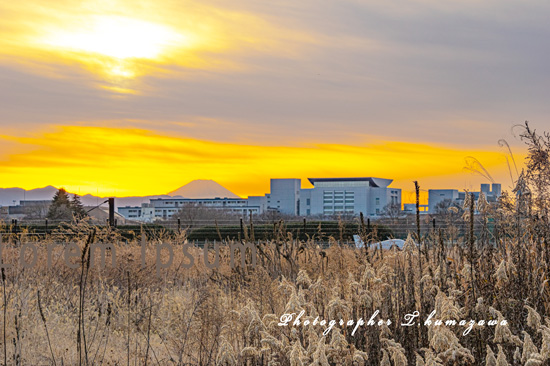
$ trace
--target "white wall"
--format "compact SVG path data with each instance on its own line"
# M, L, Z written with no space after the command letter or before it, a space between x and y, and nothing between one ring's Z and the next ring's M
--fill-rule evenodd
M271 179L271 188L267 203L269 208L277 209L281 213L292 215L298 215L297 205L300 198L301 180L299 179Z
M450 189L437 189L433 190L429 190L428 207L428 212L431 213L435 212L435 206L439 203L447 199L454 201L459 198L459 194L458 190Z

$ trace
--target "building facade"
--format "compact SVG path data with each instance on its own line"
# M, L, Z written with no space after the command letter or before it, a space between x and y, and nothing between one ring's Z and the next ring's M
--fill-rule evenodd
M270 193L266 194L267 202L267 207L278 211L281 213L289 215L300 215L300 203L301 183L301 179L271 179L270 184Z
M52 202L51 200L20 200L19 205L7 206L3 206L0 210L0 215L2 218L22 220L20 219L41 219L45 218L48 212L50 206Z
M446 200L449 200L456 203L459 199L459 191L455 189L430 189L428 193L428 213L436 213L436 206L440 203Z
M428 206L428 213L432 214L437 212L437 205L446 200L454 204L461 206L463 203L465 198L466 192L460 192L455 189L429 189ZM481 184L480 191L468 192L473 194L475 199L479 199L480 193L484 194L488 202L496 202L502 193L501 184L495 183L490 184Z
M309 178L309 182L315 187L302 189L300 179L271 179L271 191L267 196L267 209L276 210L284 214L302 216L322 216L355 215L362 213L367 216L377 216L382 214L387 205L392 204L401 206L401 189L388 187L392 183L391 179L369 178Z
M253 198L252 200L240 198L213 198L197 199L175 198L167 198L151 199L149 203L144 203L140 206L133 207L129 206L117 208L118 212L127 219L146 222L152 222L156 220L164 220L172 218L172 216L187 206L191 205L220 210L224 210L245 216L251 213L256 214L263 212L261 207L265 207L265 197Z
M401 207L401 189L388 187L392 183L392 179L384 179L378 178L366 177L364 178L309 178L309 182L315 187L310 189L303 189L301 192L303 199L300 203L300 214L307 216L311 215L318 216L357 215L362 213L366 216L377 216L382 215L386 207L392 204Z
M168 198L151 199L149 203L134 207L119 207L117 211L127 219L147 222L169 219L187 205L194 205L223 210L245 216L251 214L261 214L267 211L273 211L292 216L321 216L358 215L362 213L366 216L378 216L383 214L386 207L391 204L401 207L401 189L389 187L392 179L368 178L309 178L313 188L301 188L301 179L270 179L270 192L263 196L251 196L247 198L208 198L202 199Z
M126 219L133 220L139 220L141 219L142 207L138 206L126 206L124 207L118 207L117 209L118 213L125 217Z

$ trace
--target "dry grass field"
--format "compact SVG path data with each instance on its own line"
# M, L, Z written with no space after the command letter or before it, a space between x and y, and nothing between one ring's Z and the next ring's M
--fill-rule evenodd
M412 232L403 250L380 250L374 246L358 249L341 246L334 240L328 249L320 248L315 241L297 241L281 229L281 235L275 240L257 243L257 266L251 266L250 252L247 266L230 267L228 246L220 247L220 268L207 268L201 258L202 248L191 249L196 259L193 268L185 268L189 260L180 249L185 241L185 232L178 237L160 235L147 238L145 266L141 263L142 239L127 243L107 228L95 228L84 223L72 226L72 235L57 233L45 239L26 235L21 238L4 237L2 259L13 267L2 270L1 296L0 363L10 365L325 365L435 366L440 365L550 365L550 286L548 272L550 265L550 229L548 216L550 184L549 136L540 136L525 128L524 137L530 149L529 159L514 191L503 195L497 204L488 204L482 195L479 200L467 199L460 219L473 229L474 222L483 228L480 233L456 237L452 227L428 232ZM117 265L101 268L89 262L91 242L115 244ZM79 250L73 260L76 268L67 268L59 246L53 249L49 266L45 247L54 242L78 242ZM156 245L161 242L173 244L174 258L170 266L157 272L155 263ZM34 269L17 264L22 246L29 241L37 244L39 258ZM298 314L304 310L300 326L278 326L283 314ZM379 310L375 325L363 324L354 332L355 325L347 326L348 321L368 320ZM405 314L419 313L418 325L404 327ZM312 325L316 318L338 322L323 336L330 323ZM372 234L360 233L367 244L378 240ZM436 313L430 326L423 323L434 309ZM210 256L214 261L215 251L211 249Z

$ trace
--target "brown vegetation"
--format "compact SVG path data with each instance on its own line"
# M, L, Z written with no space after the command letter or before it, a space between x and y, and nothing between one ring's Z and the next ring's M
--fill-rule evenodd
M548 271L550 267L548 206L550 137L540 137L526 126L523 135L530 147L530 160L513 193L502 196L498 204L489 205L482 195L478 201L467 200L461 220L473 228L473 221L479 221L484 229L475 238L472 229L467 237L457 237L452 228L411 234L403 250L381 251L372 246L360 250L338 245L336 241L326 250L313 241L298 241L282 231L276 240L257 243L258 266L230 268L227 246L220 250L220 269L208 269L199 259L191 269L184 268L189 259L176 249L173 264L158 277L154 261L155 244L165 241L179 247L185 240L185 232L171 238L163 234L148 238L146 262L142 267L140 241L125 243L113 230L90 227L84 222L72 227L72 237L65 233L53 234L46 239L27 236L4 238L3 260L14 265L2 272L2 296L4 327L0 359L11 365L314 365L376 365L389 366L418 365L550 365L550 294ZM81 253L74 259L78 269L69 269L56 251L51 269L42 256L35 268L25 269L17 265L19 250L26 240L35 241L44 246L50 242L77 240ZM277 326L282 313L306 313L302 319L368 320L377 309L380 319L391 319L391 325L361 327L353 336L351 327L336 325L325 338L321 326ZM450 325L403 327L404 316L418 310L422 321L435 309L438 319L499 320L496 326L476 325L468 335L463 335L464 328ZM116 243L118 266L101 269L90 265L89 249L92 242ZM364 241L371 244L376 238L363 232ZM500 325L505 318L509 325Z

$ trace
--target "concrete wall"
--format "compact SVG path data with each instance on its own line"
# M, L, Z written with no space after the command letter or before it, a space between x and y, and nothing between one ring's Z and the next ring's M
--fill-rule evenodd
M260 212L261 213L265 212L267 208L267 197L265 196L249 196L247 200L247 205L250 206L254 206L259 208Z
M311 197L312 189L301 189L300 192L300 209L298 213L298 215L303 216L307 216L311 215L311 201L312 201Z
M270 193L267 198L267 204L268 208L276 209L280 212L285 214L294 215L298 215L298 208L300 197L301 183L301 179L271 179L271 186Z
M453 202L459 199L459 194L458 190L450 189L437 189L433 190L429 190L428 209L429 213L434 213L436 205L444 200L449 199L453 201Z
M351 186L342 186L341 184L332 186L325 184L321 187L315 187L309 191L311 192L311 204L310 211L311 215L328 215L347 214L358 215L362 212L366 216L377 216L382 214L385 206L392 202L392 196L394 203L401 203L401 189L378 187L371 187L366 183L362 186L355 184Z

